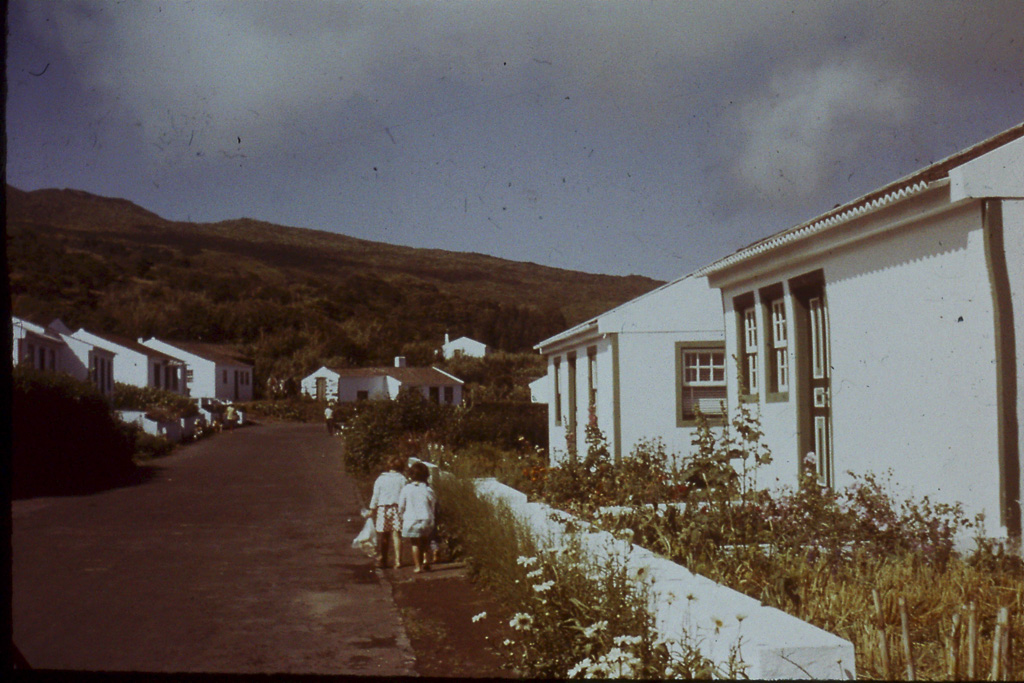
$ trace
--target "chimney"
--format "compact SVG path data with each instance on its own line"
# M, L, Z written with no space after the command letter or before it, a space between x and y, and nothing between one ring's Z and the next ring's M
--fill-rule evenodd
M144 337L138 337L138 343L140 344L144 344Z
M449 339L449 335L446 331L445 336L445 345L449 344L450 343Z
M406 367L406 356L395 356L395 367Z

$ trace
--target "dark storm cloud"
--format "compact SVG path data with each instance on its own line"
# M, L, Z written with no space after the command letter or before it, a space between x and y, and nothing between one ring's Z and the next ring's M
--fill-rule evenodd
M20 187L69 186L126 197L170 217L212 220L245 215L413 245L472 250L570 268L671 278L754 239L818 212L1018 122L1024 109L1022 34L1024 3L478 2L429 3L109 2L11 3L8 69L9 180Z

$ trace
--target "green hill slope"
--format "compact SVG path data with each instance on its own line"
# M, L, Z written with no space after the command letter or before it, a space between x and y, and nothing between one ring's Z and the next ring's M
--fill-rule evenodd
M232 344L254 358L261 378L299 376L328 360L339 365L386 363L395 355L406 354L412 362L426 362L446 331L455 336L464 334L509 351L525 350L541 339L658 286L659 282L639 276L621 277L581 273L475 254L421 249L378 243L323 231L280 226L247 218L206 224L169 221L126 200L101 197L74 190L22 191L7 185L7 239L13 310L17 314L62 318L67 324L133 336L155 336Z

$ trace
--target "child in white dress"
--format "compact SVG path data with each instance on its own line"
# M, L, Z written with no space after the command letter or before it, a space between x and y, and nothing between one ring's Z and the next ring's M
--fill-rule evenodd
M414 572L430 571L430 563L427 555L429 540L433 532L436 521L437 501L435 493L428 483L429 477L429 470L423 462L415 462L409 467L408 474L410 481L402 490L399 499L399 512L402 522L402 536L410 540L415 567Z
M375 480L370 508L375 524L378 540L378 563L381 568L387 567L387 552L390 538L394 547L394 565L396 569L401 568L401 518L399 512L399 498L407 479L402 473L406 458L395 456L388 460L385 471Z

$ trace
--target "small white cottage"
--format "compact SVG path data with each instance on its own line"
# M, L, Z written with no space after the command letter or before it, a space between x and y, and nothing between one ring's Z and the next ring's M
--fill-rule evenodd
M592 418L607 438L615 459L628 455L641 440L661 439L670 453L683 454L689 452L696 425L696 410L720 421L726 396L724 339L720 296L703 277L685 276L537 344L535 348L547 358L547 394L549 405L549 440L552 462L562 461L574 447L580 454L585 447L585 429Z
M465 336L460 337L454 340L450 340L447 332L445 335L445 342L442 346L442 351L444 359L449 359L458 355L462 355L472 357L483 358L491 353L491 348L485 344Z
M248 402L253 400L253 366L222 346L200 342L182 341L167 342L154 338L144 340L140 338L139 342L144 346L181 359L191 396L202 398L212 398L230 401Z
M398 357L395 367L344 368L335 369L322 367L301 380L301 392L320 401L333 400L340 402L352 402L373 399L394 399L404 387L420 391L425 398L435 403L453 405L461 404L463 400L463 381L435 367L405 367L404 358Z
M984 514L989 535L1021 535L1022 448L1020 428L1024 421L1024 315L1024 128L1023 124L806 222L756 243L700 270L721 293L725 317L725 355L740 362L726 364L728 404L755 403L774 459L771 472L780 483L795 484L809 454L814 473L828 486L849 484L849 473L893 471L894 480L907 495L928 496L935 502L962 503L968 515Z

